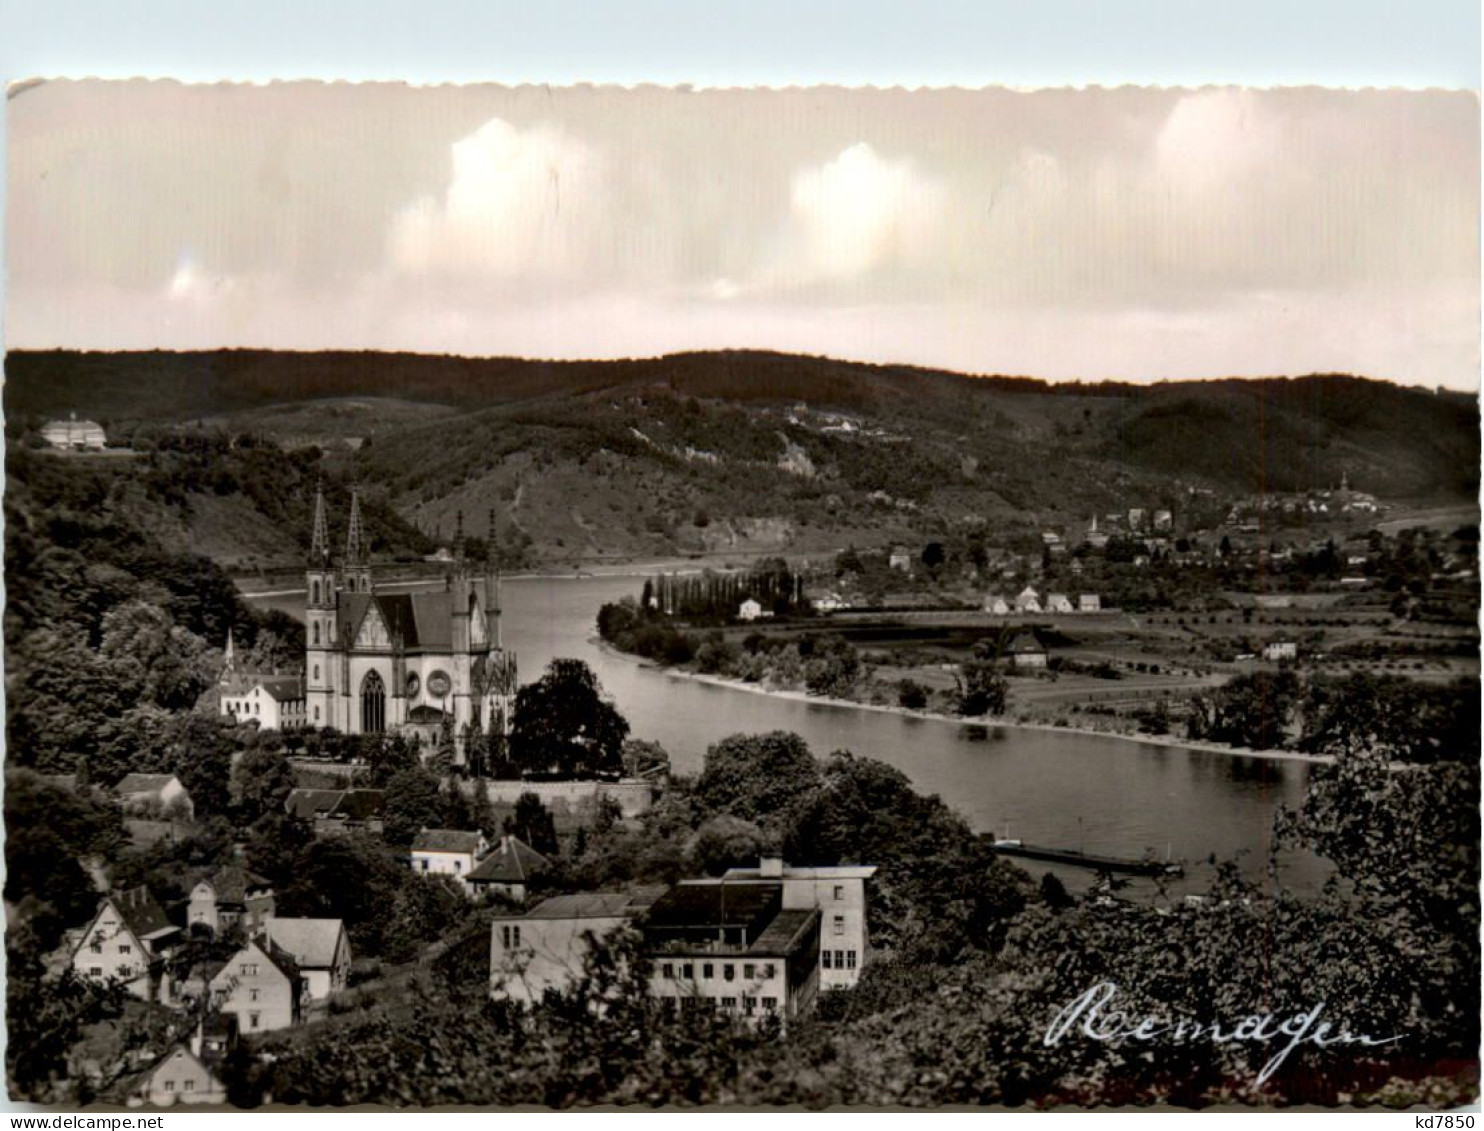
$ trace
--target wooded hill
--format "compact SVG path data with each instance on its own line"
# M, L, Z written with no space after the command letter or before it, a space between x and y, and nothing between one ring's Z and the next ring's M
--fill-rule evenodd
M459 510L479 533L492 506L515 541L529 541L536 558L584 559L696 552L807 551L917 537L976 520L1010 530L1131 506L1188 512L1202 497L1335 487L1344 473L1353 488L1388 498L1463 500L1477 496L1480 424L1475 399L1345 376L1170 383L1158 385L1050 383L748 351L682 354L647 361L553 362L367 353L282 353L236 350L207 353L12 353L7 359L5 406L9 432L69 410L101 421L114 432L149 422L203 421L293 444L375 436L355 458L358 473L410 521L434 537L448 538Z

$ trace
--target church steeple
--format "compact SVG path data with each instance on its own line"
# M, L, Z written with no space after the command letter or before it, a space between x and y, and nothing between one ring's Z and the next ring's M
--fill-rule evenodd
M352 489L344 568L346 587L350 592L369 593L372 587L371 571L366 548L361 513L358 484L353 484Z
M310 551L310 564L318 566L327 563L330 555L328 529L322 479L317 481L312 536Z
M502 648L500 619L501 615L500 568L499 561L498 538L495 509L491 507L489 511L485 566L486 578L486 615L488 623L488 638L497 650Z

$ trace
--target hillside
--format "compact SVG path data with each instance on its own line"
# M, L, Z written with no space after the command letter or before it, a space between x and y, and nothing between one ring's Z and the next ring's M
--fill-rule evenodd
M810 552L939 534L973 523L1006 538L1124 506L1169 507L1179 515L1233 496L1334 486L1346 474L1353 487L1387 499L1471 500L1477 494L1478 412L1474 399L1341 376L1132 385L1052 384L746 351L680 355L643 361L547 362L373 354L224 351L206 354L14 353L7 360L6 425L13 438L49 415L71 410L103 420L115 437L146 436L189 422L262 437L280 446L366 444L335 459L414 527L435 540L449 538L458 511L478 533L495 507L507 540L537 560L611 560L682 553ZM218 529L222 546L255 527L251 515L213 515L213 504L196 506L191 523ZM267 531L248 540L269 551Z

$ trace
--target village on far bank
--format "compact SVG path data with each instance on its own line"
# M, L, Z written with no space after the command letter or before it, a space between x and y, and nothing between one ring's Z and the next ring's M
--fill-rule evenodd
M996 539L984 528L969 527L931 541L845 549L829 560L761 560L744 569L668 571L650 576L632 601L606 609L601 634L614 647L681 670L887 708L1147 736L1167 735L1246 748L1297 747L1305 733L1299 681L1378 680L1437 689L1478 678L1475 608L1478 562L1476 513L1469 508L1409 510L1354 490L1344 476L1335 488L1220 501L1191 492L1191 512L1141 506ZM1276 717L1246 730L1223 721L1222 700L1244 689L1282 687Z

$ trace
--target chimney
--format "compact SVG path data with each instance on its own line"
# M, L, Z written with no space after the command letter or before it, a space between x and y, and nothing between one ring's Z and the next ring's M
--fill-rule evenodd
M784 862L781 856L765 856L760 859L759 873L761 878L768 879L781 879L784 871Z

